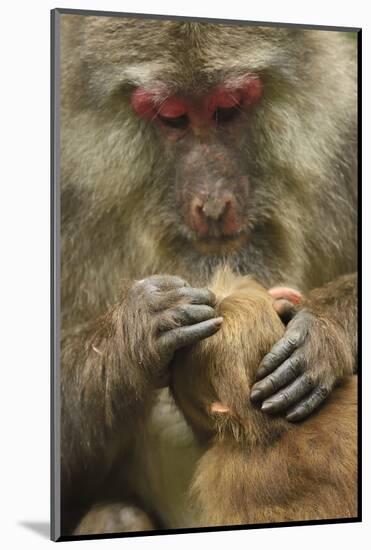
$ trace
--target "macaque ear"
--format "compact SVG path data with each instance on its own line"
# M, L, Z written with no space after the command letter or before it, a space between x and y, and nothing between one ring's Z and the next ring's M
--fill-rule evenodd
M303 298L301 293L297 290L287 287L274 287L268 291L270 295L274 298L273 306L277 313L280 317L282 321L286 324L291 320L296 311L297 306L301 304Z
M216 401L212 403L210 409L212 413L225 414L229 414L231 413L231 409L227 406L218 401Z

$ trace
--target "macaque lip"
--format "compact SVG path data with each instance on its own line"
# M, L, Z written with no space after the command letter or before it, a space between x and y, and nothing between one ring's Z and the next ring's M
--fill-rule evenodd
M192 240L193 247L198 251L204 254L225 254L232 253L240 249L247 242L248 236L246 233L241 233L236 236L207 237L200 238Z

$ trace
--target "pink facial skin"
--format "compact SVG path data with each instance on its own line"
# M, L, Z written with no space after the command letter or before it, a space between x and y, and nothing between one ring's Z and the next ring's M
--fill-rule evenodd
M190 127L194 128L207 126L216 123L214 115L217 109L247 108L257 102L262 94L262 82L256 75L247 75L235 86L227 82L223 85L216 88L211 93L201 97L183 97L176 95L164 97L164 92L157 89L147 89L139 87L134 90L131 99L131 105L138 116L158 122L162 119L176 119L184 116L188 117Z

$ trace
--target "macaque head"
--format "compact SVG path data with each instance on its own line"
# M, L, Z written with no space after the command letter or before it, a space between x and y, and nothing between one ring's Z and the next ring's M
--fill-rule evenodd
M121 250L127 241L141 259L141 276L160 270L180 275L192 283L209 278L216 266L226 261L236 270L250 273L268 285L298 280L304 264L314 265L304 257L312 250L306 244L314 226L321 223L322 231L315 234L316 243L327 230L327 220L319 204L332 205L328 175L333 172L335 155L331 147L341 147L345 126L353 111L348 104L353 90L354 72L349 65L352 42L335 32L200 22L64 15L62 19L62 161L64 193L62 207L69 221L73 209L79 223L91 224L93 228L84 231L104 243L104 248ZM341 220L343 201L334 208Z
M179 406L194 429L203 437L209 437L219 432L230 433L238 439L243 432L251 439L264 436L265 415L250 402L250 391L255 379L255 374L262 359L283 334L285 328L274 306L274 297L251 277L234 276L230 270L222 269L217 272L210 286L217 298L216 309L217 315L223 317L222 326L216 334L190 347L177 352L172 367L172 391ZM290 289L278 289L278 295L286 297L285 304L287 308ZM267 421L276 427L284 420L271 418ZM297 300L298 294L295 290L291 293Z

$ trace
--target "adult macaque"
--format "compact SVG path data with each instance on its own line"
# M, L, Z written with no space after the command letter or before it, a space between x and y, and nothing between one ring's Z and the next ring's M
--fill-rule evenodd
M178 413L164 411L170 363L175 351L218 332L221 322L214 310L214 296L205 286L218 265L227 262L237 273L251 274L268 288L287 286L306 290L330 284L291 320L283 337L263 361L252 397L270 413L288 406L292 421L311 413L342 375L353 373L356 355L356 276L352 276L344 282L338 277L356 270L356 54L354 42L339 32L73 15L61 14L61 172L62 368L61 372L62 534L70 534L88 507L106 500L117 511L116 502L138 502L164 527L185 527L190 524L181 505L175 510L191 476L198 451L192 439L181 447L182 461L178 463L180 434L187 428ZM156 486L165 456L168 461L166 473L184 481L171 497L168 478L160 488ZM288 385L285 363L292 352L300 364ZM334 343L328 335L334 329L339 336ZM126 530L118 520L113 529ZM246 389L246 411L250 396Z
M256 375L257 367L267 351L284 333L284 326L275 312L272 298L266 290L248 277L235 277L229 272L220 272L211 288L217 296L216 311L223 319L221 330L214 336L177 353L173 365L172 389L177 402L200 439L209 442L209 447L198 464L192 484L192 493L199 512L198 526L226 525L357 517L357 377L347 377L342 386L335 389L326 406L304 423L293 425L281 417L268 418L264 413L245 401ZM288 382L295 378L298 362L293 359L283 375ZM335 355L337 339L343 336L332 327L326 335L334 345Z

